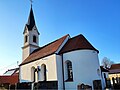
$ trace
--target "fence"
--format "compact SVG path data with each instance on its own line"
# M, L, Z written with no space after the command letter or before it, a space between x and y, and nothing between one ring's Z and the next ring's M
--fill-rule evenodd
M7 83L5 84L0 85L1 89L0 87L0 90L36 90L49 89L57 90L58 88L58 81L40 81L38 82L33 83L31 82L26 82L14 84L11 85Z

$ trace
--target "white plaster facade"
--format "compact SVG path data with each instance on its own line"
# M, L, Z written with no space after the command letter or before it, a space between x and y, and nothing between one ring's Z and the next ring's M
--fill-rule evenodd
M56 58L54 53L53 55L51 55L47 57L43 58L33 62L20 66L20 82L25 82L23 81L27 82L25 81L30 82L32 82L31 69L33 67L37 68L37 66L40 66L40 68L42 64L45 64L46 65L47 73L46 71L47 75L47 81L56 80L57 80L57 76L56 71L57 71L56 66ZM40 77L40 82L42 79L40 75ZM36 81L37 79L37 74L36 76Z
M64 65L67 60L68 60L72 62L73 76L73 82L65 82L65 88L68 89L77 89L77 85L82 84L82 83L87 84L93 86L93 80L101 80L101 78L100 73L99 75L97 71L98 69L100 70L98 57L98 53L96 51L90 50L78 50L70 52L63 54ZM65 73L66 72L65 68L65 64L64 66L64 71ZM64 73L65 78L66 80L66 74Z
M82 84L82 83L87 84L93 87L93 80L101 80L101 78L100 73L99 75L97 71L98 69L100 70L99 66L98 53L96 51L92 50L78 50L74 51L63 54L64 76L64 81L65 81L67 76L66 77L65 63L68 59L69 60L72 62L73 76L73 81L71 82L65 82L65 87L67 89L77 89L77 85ZM46 57L33 62L20 66L20 82L32 82L31 69L34 66L36 69L38 65L39 66L41 67L42 64L44 64L46 65L47 81L58 81L58 87L59 89L63 88L63 79L62 62L62 57L63 56L54 54ZM40 80L38 81L42 81L42 73L40 70ZM36 74L36 81L38 77L37 76Z
M31 68L33 67L38 68L36 67L40 66L40 69L43 64L47 65L46 66L47 81L58 81L58 88L61 88L59 89L63 88L63 81L62 77L63 79L62 74L62 69L61 65L62 67L61 57L55 54L48 56L44 58L42 58L38 60L24 65L20 66L20 72L19 74L20 82L30 82L34 81L31 79L33 78ZM43 81L43 78L42 71L40 71L39 77L39 81L37 76L39 75L35 75L36 77L36 82L41 81Z

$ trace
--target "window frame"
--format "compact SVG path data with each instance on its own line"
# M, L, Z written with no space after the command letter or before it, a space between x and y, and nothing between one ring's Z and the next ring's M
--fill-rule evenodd
M28 35L25 35L25 43L29 42L28 41Z
M33 42L36 43L37 43L37 36L35 35L33 35Z
M73 80L73 71L72 62L69 60L68 59L65 63L66 67L66 71L67 75L66 74L67 78L65 81L68 82L72 82Z
M44 64L42 64L41 67L42 72L40 73L42 73L43 81L47 81L47 71L46 73L47 69L46 71L46 65Z
M35 72L35 67L33 65L31 68L31 81L34 82L35 82L36 77Z

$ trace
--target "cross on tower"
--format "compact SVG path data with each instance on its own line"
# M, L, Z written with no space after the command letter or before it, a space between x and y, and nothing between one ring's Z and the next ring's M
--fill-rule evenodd
M33 0L30 0L31 5L32 7Z

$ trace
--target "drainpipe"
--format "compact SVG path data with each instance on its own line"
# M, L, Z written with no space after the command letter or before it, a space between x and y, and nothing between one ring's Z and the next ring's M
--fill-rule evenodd
M64 65L63 58L63 54L61 55L62 59L62 70L63 82L63 90L65 90L65 86L64 77Z

